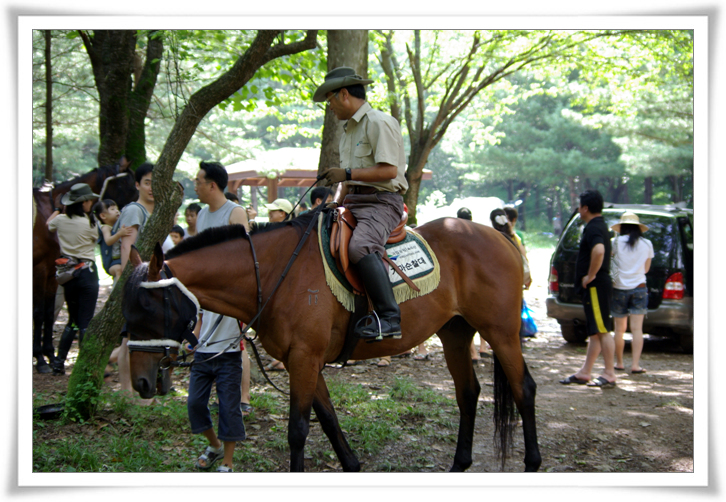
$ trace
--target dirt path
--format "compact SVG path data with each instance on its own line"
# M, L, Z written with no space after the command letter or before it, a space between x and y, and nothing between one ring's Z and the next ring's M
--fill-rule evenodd
M575 385L563 386L558 381L576 371L584 360L586 346L568 344L562 338L556 321L546 317L545 307L548 254L531 253L535 284L524 296L533 312L540 332L524 344L523 352L531 373L537 384L537 422L540 448L543 458L541 470L548 472L693 472L693 356L680 353L677 346L663 339L646 339L642 362L648 373L637 375L620 372L616 388L604 390ZM416 361L411 357L394 359L391 367L379 368L373 362L345 368L325 368L328 379L345 378L377 391L391 387L396 377L406 377L453 398L453 382L446 368L439 340L434 336L428 343L433 357L427 361ZM369 470L383 458L395 466L424 465L419 470L436 472L448 470L452 461L455 444L449 441L457 426L459 415L452 413L450 428L427 438L426 460L421 463L421 449L413 446L419 439L408 429L403 435L404 440L386 447L374 458L362 456L363 470ZM474 445L474 462L469 472L495 472L500 470L493 448L491 360L486 358L476 368L482 388ZM267 416L259 412L253 421L245 422L250 436L243 447L263 449L270 441L281 438L278 424L285 427L287 416ZM34 374L34 391L63 391L68 378ZM515 472L522 471L523 441L520 427L515 432L514 453L505 470ZM310 449L330 449L317 421L312 422L309 441ZM287 470L287 452L270 450L269 454L281 471ZM336 461L327 464L307 466L310 471L341 470ZM253 386L253 393L274 391L259 378ZM55 329L57 338L66 320L62 311ZM117 375L112 375L107 384L118 387ZM186 376L182 376L174 384L184 388ZM629 363L629 342L625 358L626 368ZM75 359L75 343L69 361ZM102 300L108 292L102 287ZM595 372L602 368L598 361ZM285 380L280 373L275 378Z

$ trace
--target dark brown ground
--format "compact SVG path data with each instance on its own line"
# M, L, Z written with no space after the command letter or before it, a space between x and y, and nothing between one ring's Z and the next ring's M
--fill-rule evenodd
M538 260L535 255L532 260L535 280L532 290L525 292L525 298L535 313L539 334L525 343L523 352L531 373L537 384L537 422L543 472L693 472L693 357L680 352L677 346L667 340L650 338L646 340L642 363L648 372L639 376L619 371L617 388L604 390L575 385L563 386L557 381L576 371L583 362L586 346L568 344L562 339L556 321L546 317L544 302L546 294L545 274L547 255ZM325 370L329 380L338 374L380 393L391 387L395 377L405 376L448 396L454 396L453 383L444 362L442 350L437 338L433 337L428 343L433 357L428 361L416 361L411 358L395 358L389 368L377 368L375 362L339 369L330 367ZM424 438L416 438L411 429L404 432L402 441L386 447L374 458L362 455L363 470L370 470L384 459L395 465L424 465L417 470L434 471L448 470L453 460L454 444L447 440L427 439L427 462L420 463L421 450L412 446ZM474 446L474 462L469 472L491 472L500 470L492 445L493 430L491 408L491 360L485 358L477 369L482 389ZM261 410L245 422L249 437L243 446L263 451L267 442L286 438L286 416L268 416ZM34 391L64 391L68 377L34 374ZM506 471L521 471L524 451L521 428L516 428L513 457L507 464ZM324 451L330 447L317 422L312 422L308 450ZM288 469L288 453L270 448L265 454L282 470ZM341 470L335 459L328 462L310 462L308 469L314 471ZM253 384L253 393L274 392L256 372ZM60 333L66 318L63 310L56 325L56 338ZM175 386L185 388L186 371L176 377ZM456 432L454 426L432 437L442 437ZM118 388L117 373L107 380L109 385ZM278 373L272 378L286 385L285 374ZM630 367L629 343L626 347L625 366ZM100 307L108 292L102 287ZM452 413L452 424L458 424L458 414ZM596 374L602 367L601 359L595 367ZM75 359L75 345L68 362ZM271 430L276 423L279 430Z

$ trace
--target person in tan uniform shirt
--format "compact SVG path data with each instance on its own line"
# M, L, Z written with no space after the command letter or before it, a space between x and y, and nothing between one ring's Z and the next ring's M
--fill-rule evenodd
M357 225L349 245L349 260L357 270L372 301L380 322L380 332L378 324L365 327L358 333L363 339L381 340L385 337L401 338L400 310L395 300L386 265L381 258L385 252L384 244L403 216L403 195L409 187L405 177L405 155L400 125L396 119L378 110L374 110L366 100L365 86L374 81L357 76L352 68L340 67L328 72L323 83L315 92L313 100L317 102L325 101L339 120L345 120L345 133L340 140L340 167L328 168L325 177L327 186L340 182L335 202L342 203L356 217Z

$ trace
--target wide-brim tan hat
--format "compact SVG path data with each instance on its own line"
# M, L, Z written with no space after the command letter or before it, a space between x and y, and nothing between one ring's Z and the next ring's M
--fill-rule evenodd
M343 66L334 69L326 74L324 83L315 91L313 98L313 102L320 102L325 101L327 93L337 90L344 87L357 84L368 85L374 82L374 80L364 79L359 75L356 74L353 68Z
M635 213L631 212L626 212L621 215L620 221L616 224L612 225L611 228L613 231L620 233L621 225L624 224L628 224L639 225L641 232L647 231L649 227L639 222L639 217Z
M66 206L101 197L99 195L94 193L88 184L83 183L79 183L72 186L69 192L63 195L60 203Z
M280 210L284 212L289 215L292 211L293 208L291 203L285 199L281 198L276 200L269 204L266 204L265 207L269 210Z

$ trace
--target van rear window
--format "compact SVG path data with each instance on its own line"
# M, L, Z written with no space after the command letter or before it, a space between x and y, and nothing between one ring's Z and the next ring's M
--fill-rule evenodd
M644 232L643 236L652 242L655 256L651 266L668 267L669 257L677 242L679 235L675 227L676 222L674 218L660 215L638 214L640 222L648 226L648 231ZM562 244L565 249L572 250L578 250L584 226L579 215L575 215L568 226L562 238ZM622 212L603 212L607 226L610 227L619 221Z

